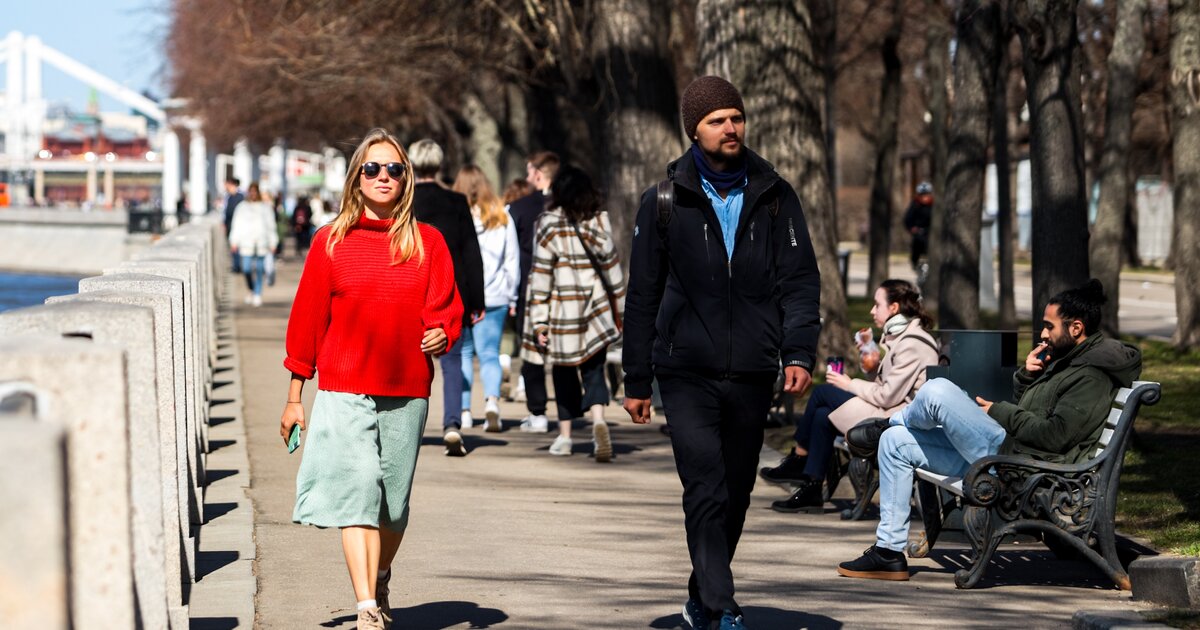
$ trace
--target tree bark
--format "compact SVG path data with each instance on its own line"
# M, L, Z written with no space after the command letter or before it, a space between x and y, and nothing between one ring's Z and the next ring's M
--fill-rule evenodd
M702 73L723 75L741 90L747 111L747 144L774 163L780 175L795 187L804 209L821 274L821 313L823 322L817 355L849 355L852 347L844 293L838 269L836 229L832 219L832 192L828 176L821 111L821 97L825 92L824 76L815 62L812 12L806 0L701 0L697 12Z
M929 21L926 31L926 58L929 77L927 99L930 116L930 143L932 151L932 162L931 167L934 198L927 256L927 263L930 270L922 288L926 308L936 315L939 291L939 280L945 228L946 186L948 151L947 130L950 113L946 83L951 29L944 13L943 0L925 0L925 7Z
M1173 181L1175 290L1176 296L1177 326L1173 341L1177 348L1186 349L1200 347L1200 303L1197 299L1196 287L1200 285L1200 250L1195 246L1200 240L1200 0L1170 0L1170 38L1172 148L1174 171Z
M944 250L939 271L939 326L944 329L966 329L979 327L979 267L981 222L990 112L990 95L995 83L993 58L996 53L996 27L1000 9L996 0L965 0L959 9L957 20L957 44L954 65L954 127L949 140L948 166L944 234L940 243Z
M898 52L898 47L903 23L900 1L892 0L892 22L884 37L880 51L884 67L884 71L876 130L877 143L869 210L869 261L868 294L890 276L889 263L891 239L891 228L894 214L893 195L896 164L899 113L901 96L901 62Z
M642 191L665 177L667 163L681 153L677 97L669 42L669 30L660 26L670 24L671 6L667 3L632 0L605 0L596 4L593 40L593 69L602 99L602 109L596 121L601 157L597 165L622 265L627 265L632 238L632 231Z
M1076 25L1076 0L1016 0L1014 4L1014 24L1021 38L1030 123L1030 150L1033 210L1031 231L1033 308L1033 319L1038 322L1046 304L1053 295L1065 289L1081 286L1089 277L1087 197L1085 187L1083 136L1079 75L1081 70Z
M1144 47L1143 18L1146 8L1146 0L1125 0L1117 5L1116 31L1109 56L1104 141L1098 172L1100 189L1096 221L1092 228L1090 255L1091 272L1104 286L1109 299L1102 311L1101 328L1104 333L1115 336L1119 333L1118 311L1120 292L1119 279L1122 260L1122 242L1129 199L1129 157L1131 147L1132 119L1137 88L1137 75Z
M994 160L996 171L998 209L997 220L997 243L999 286L999 327L1004 330L1015 330L1018 326L1015 303L1013 211L1008 127L1009 117L1008 96L1009 58L1008 51L1012 35L1006 11L1001 9L998 22L995 85L992 98L993 106L992 119Z

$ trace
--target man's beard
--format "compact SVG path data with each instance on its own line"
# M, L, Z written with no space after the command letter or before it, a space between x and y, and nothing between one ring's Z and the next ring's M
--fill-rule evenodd
M724 149L724 139L715 151L703 150L710 164L716 167L722 167L736 164L742 159L744 146L739 138L736 152L730 153Z
M1052 360L1060 359L1067 354L1077 345L1074 339L1068 334L1064 334L1056 338L1054 336L1047 340L1049 352Z

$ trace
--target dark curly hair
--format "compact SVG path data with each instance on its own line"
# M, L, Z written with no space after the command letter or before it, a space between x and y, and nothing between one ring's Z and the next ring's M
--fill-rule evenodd
M1065 290L1052 297L1047 304L1058 306L1060 316L1065 320L1078 320L1084 325L1085 334L1091 335L1098 329L1101 318L1102 306L1108 301L1102 283L1094 278L1079 287Z
M586 172L576 166L565 166L558 171L551 184L550 192L554 204L561 207L569 220L576 222L584 221L593 217L601 211L601 195Z

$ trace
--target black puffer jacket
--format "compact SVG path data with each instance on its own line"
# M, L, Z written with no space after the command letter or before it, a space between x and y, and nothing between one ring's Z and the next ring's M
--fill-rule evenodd
M643 195L637 217L631 256L629 290L626 300L623 359L626 392L632 398L649 398L654 372L685 371L717 378L776 374L780 363L812 369L819 330L820 277L801 204L793 188L778 175L771 164L746 148L748 181L731 261L727 257L717 217L703 189L690 153L668 165L668 177L674 184L675 205L664 234L660 234L656 187L649 188Z

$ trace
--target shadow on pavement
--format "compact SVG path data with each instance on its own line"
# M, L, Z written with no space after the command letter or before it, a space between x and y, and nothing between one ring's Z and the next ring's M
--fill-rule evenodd
M392 609L396 627L402 627L408 630L441 630L458 626L465 623L472 629L484 629L498 625L508 620L508 615L499 609L479 607L477 603L461 601L444 601L427 603L408 608ZM345 624L354 625L358 615L344 615L321 624L322 627L336 628Z
M743 608L743 614L748 625L755 628L786 629L836 630L843 627L842 623L826 616L794 611L787 611L774 608L750 606ZM689 630L690 626L684 622L682 614L677 614L661 617L652 621L648 627L663 630Z

